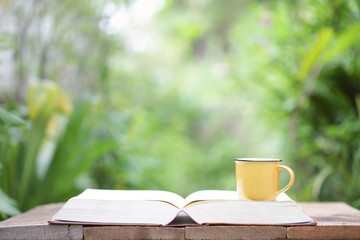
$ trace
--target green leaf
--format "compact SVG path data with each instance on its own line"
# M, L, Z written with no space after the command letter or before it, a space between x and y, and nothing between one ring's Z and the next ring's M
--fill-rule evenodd
M327 51L327 48L334 35L332 28L327 27L322 29L318 32L318 36L317 38L313 43L310 49L308 54L305 56L303 60L300 68L297 74L297 79L300 81L304 81L317 63L321 63L321 56L326 49Z
M360 27L360 23L357 23L352 25L347 29L341 33L336 37L336 42L333 48L327 53L325 57L325 61L330 61L337 57L341 54L343 53L359 41Z
M3 192L1 188L0 189L0 212L5 214L8 215L12 216L17 215L21 213L16 207L16 201L13 199L9 197Z
M32 122L28 138L25 144L25 149L23 160L23 165L21 171L21 175L20 182L18 188L18 203L20 209L24 209L24 204L25 206L27 201L26 197L30 194L32 188L34 188L34 182L37 178L36 177L36 160L38 153L43 141L46 134L46 127L48 123L51 116L51 109L52 103L50 99L47 105L45 105L41 111Z
M312 197L319 198L321 189L325 180L333 171L332 167L329 165L328 165L317 175L314 182L312 194L314 196Z
M2 108L0 108L0 125L15 126L20 126L26 123L25 122L25 121L19 117L13 114Z

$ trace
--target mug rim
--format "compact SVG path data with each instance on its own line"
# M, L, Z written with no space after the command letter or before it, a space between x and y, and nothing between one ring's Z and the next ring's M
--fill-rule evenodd
M282 160L281 159L265 158L236 158L233 160L237 161L250 162L282 162Z

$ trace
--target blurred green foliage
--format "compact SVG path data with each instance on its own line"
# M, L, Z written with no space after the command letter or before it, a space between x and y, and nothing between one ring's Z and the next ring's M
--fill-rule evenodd
M81 175L87 172L95 160L104 153L117 146L117 142L112 139L94 140L92 136L94 129L87 126L85 119L89 114L92 105L89 100L81 100L75 105L73 114L69 112L64 111L68 106L58 104L64 103L64 97L56 86L51 83L45 82L40 85L31 87L35 95L29 94L29 101L34 105L29 105L29 112L33 112L28 120L23 120L0 107L0 124L1 138L0 160L1 166L0 185L5 194L14 199L19 210L23 211L33 207L40 203L59 201L64 198L69 198L85 187L81 182ZM8 206L4 212L9 214L16 213ZM33 111L37 108L38 112Z
M222 1L218 0L202 1L148 1L42 1L17 1L3 3L2 18L13 21L15 28L0 32L1 51L14 53L14 68L8 68L16 86L12 91L2 92L0 158L1 166L0 187L8 196L5 214L15 214L14 206L23 211L37 204L66 200L86 187L126 189L163 189L185 195L200 189L235 189L233 157L271 157L284 159L284 164L292 167L296 175L295 185L287 193L296 200L345 201L360 208L360 128L360 43L360 3L354 0L314 1ZM25 104L28 83L34 76L41 83L50 78L68 93L76 104L72 113L61 112L61 119L65 119L55 138L51 140L53 152L47 161L47 166L38 163L40 154L46 148L46 128L55 110L46 110L46 105L40 108L44 113L32 119L30 109ZM286 174L281 180L285 185Z

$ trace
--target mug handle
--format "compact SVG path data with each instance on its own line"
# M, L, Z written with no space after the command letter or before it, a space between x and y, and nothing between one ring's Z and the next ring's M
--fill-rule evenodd
M289 173L290 177L289 183L283 188L277 192L276 191L276 196L281 193L287 190L294 184L295 176L295 175L292 169L286 166L282 165L281 166L280 164L279 169L283 169L287 171Z

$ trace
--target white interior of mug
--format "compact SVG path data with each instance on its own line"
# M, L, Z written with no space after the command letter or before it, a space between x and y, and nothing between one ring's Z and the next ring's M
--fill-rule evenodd
M282 160L281 159L265 158L236 158L233 160L238 161L254 162L282 162Z

